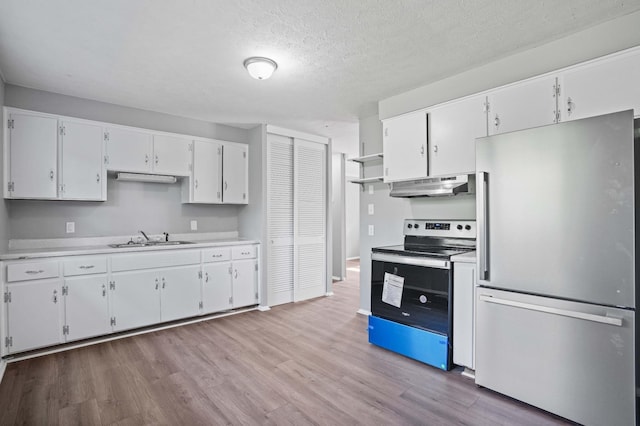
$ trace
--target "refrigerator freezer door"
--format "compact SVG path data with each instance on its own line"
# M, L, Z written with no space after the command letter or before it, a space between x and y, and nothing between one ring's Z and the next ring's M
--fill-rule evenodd
M634 328L635 315L633 311L527 295L478 287L477 295L476 383L585 425L635 425Z
M621 307L635 307L634 274L634 150L632 110L618 113L477 139L476 148L478 200L477 204L479 260L479 283L490 287Z

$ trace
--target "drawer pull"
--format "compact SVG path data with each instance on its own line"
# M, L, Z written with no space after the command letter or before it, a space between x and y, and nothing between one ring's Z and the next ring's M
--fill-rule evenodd
M39 274L44 273L44 270L40 269L41 270L28 270L24 272L27 274L31 274L31 275L35 274Z
M94 265L83 265L79 266L79 269L87 270L88 269L92 269L96 266Z

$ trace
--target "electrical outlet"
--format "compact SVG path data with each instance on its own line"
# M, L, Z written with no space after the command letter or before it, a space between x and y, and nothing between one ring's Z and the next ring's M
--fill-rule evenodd
M368 214L370 215L374 215L374 204L368 204Z
M66 233L75 233L75 222L66 222Z
M190 223L190 228L192 231L196 231L198 229L197 220L191 220Z
M368 235L370 236L374 236L374 225L368 225Z
M374 187L373 185L369 185L368 187L368 191L369 195L373 195L374 193Z

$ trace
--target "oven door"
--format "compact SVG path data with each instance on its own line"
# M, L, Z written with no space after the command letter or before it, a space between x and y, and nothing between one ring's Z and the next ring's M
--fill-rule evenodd
M399 323L434 332L450 337L452 329L452 300L451 296L452 284L451 262L445 260L414 256L407 256L373 252L372 257L371 288L371 309L372 315ZM383 296L385 284L385 277L388 273L387 278L393 281L402 283L401 288L402 292L398 308L397 303L389 303L388 292Z

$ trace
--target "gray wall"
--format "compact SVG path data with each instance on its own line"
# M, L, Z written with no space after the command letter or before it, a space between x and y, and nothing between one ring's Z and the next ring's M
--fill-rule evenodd
M198 220L198 232L225 232L238 230L238 213L246 206L193 205L181 203L181 184L160 184L129 182L117 182L109 176L107 202L42 201L8 200L8 221L0 221L9 225L9 239L33 238L85 237L135 234L140 228L150 233L190 233L190 219ZM245 143L249 142L249 131L228 126L68 96L6 84L4 105L31 110L144 128ZM76 222L76 233L65 234L65 224L68 220ZM255 155L250 147L249 159ZM250 179L254 172L249 169ZM255 196L250 192L250 200Z
M367 184L360 197L360 310L370 312L371 247L399 244L403 243L402 227L404 218L437 219L475 219L475 197L467 196L432 198L403 199L390 197L388 184L381 183ZM360 136L364 151L360 155L365 155L382 152L382 125L377 116L372 116L360 120ZM371 162L364 165L365 177L382 176L382 164ZM374 204L374 215L368 215L368 204ZM368 225L374 225L374 236L368 236ZM369 194L369 188L373 188L373 194Z
M332 164L331 177L332 189L331 210L333 227L332 225L332 276L341 280L346 278L346 226L345 203L345 154L341 153L332 153Z
M383 119L507 84L589 60L614 52L640 45L640 12L635 12L559 39L518 53L428 85L390 97L379 102L379 117Z

